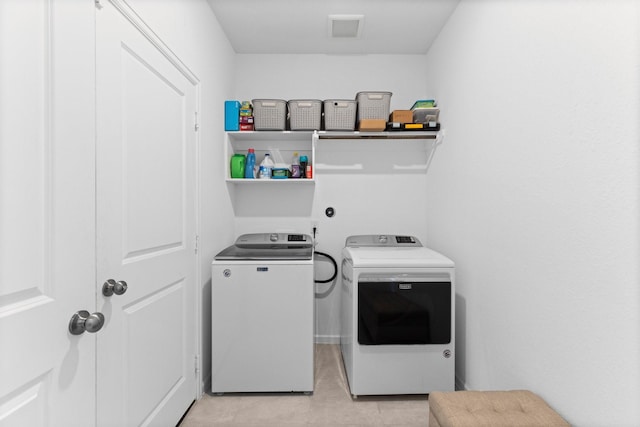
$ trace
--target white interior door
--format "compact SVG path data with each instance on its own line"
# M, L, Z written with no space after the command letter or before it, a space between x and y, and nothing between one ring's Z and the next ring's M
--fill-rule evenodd
M96 11L97 141L97 237L98 281L125 281L129 287L123 295L98 296L98 306L108 320L98 337L98 425L113 426L146 425L174 426L197 395L196 376L196 307L195 293L196 249L195 205L196 83L156 37L123 2L112 0Z
M95 334L70 335L68 325L72 314L79 310L95 311L95 209L94 36L93 3L73 0L1 0L0 5L0 426L95 426Z

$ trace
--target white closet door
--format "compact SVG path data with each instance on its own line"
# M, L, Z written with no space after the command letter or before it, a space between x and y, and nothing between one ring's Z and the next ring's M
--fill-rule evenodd
M95 311L95 209L94 36L94 3L72 0L2 0L0 4L0 426L95 426L95 334L72 335L67 328L73 313L79 310Z
M197 84L156 37L124 3L112 0L96 11L97 39L97 223L98 281L125 281L129 287L123 295L98 296L98 307L106 316L106 325L98 336L98 425L111 426L146 425L175 425L197 395L195 360L196 355L195 242L195 156L196 134L195 124Z

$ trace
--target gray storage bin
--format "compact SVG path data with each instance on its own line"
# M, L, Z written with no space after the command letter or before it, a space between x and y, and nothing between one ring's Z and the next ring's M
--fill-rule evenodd
M287 106L286 101L277 99L252 99L254 120L254 130L286 130Z
M388 120L390 109L390 99L393 93L389 92L375 92L372 91L368 92L357 92L356 99L358 103L358 110L357 115L359 121L363 119L381 119Z
M348 131L352 131L355 129L355 125L357 102L353 100L331 99L324 101L324 124L325 130Z
M320 130L321 126L322 108L322 102L319 100L288 100L289 114L289 118L290 130Z

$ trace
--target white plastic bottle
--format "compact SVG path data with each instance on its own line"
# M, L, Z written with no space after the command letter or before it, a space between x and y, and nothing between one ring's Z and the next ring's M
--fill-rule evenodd
M269 153L266 153L264 159L261 163L259 169L259 179L272 179L272 171L275 165L275 164L271 158Z

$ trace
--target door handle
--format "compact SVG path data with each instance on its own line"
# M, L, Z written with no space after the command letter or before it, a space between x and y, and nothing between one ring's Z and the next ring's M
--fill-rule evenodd
M103 284L102 291L103 295L108 297L113 295L113 294L117 295L121 295L125 293L128 288L127 282L123 281L117 281L117 282L113 279L109 279Z
M91 314L85 310L81 310L74 313L69 323L69 330L72 335L80 335L86 331L87 332L94 333L98 331L103 327L105 320L104 314L97 312Z

